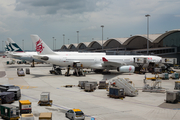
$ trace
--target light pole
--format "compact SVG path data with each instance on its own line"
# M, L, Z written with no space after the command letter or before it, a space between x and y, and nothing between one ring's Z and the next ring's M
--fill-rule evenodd
M5 41L2 41L2 52L3 50L3 42Z
M24 38L22 41L22 46L24 52Z
M92 38L92 41L94 41L94 38Z
M79 43L79 31L77 31L77 43Z
M148 14L144 16L147 17L147 54L149 54L149 19L150 15Z
M102 51L103 49L103 29L104 25L101 25L102 29Z
M56 38L55 40L55 51L56 49Z
M68 40L68 45L69 43L69 38Z
M53 51L54 49L54 37L52 37L53 39Z
M65 41L65 34L63 34L63 46L65 43L64 44Z

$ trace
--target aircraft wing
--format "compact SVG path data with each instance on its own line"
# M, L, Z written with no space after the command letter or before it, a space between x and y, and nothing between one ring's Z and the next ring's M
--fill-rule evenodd
M126 65L125 63L121 63L107 60L105 57L102 57L102 61L104 62L103 67L117 67L121 66Z

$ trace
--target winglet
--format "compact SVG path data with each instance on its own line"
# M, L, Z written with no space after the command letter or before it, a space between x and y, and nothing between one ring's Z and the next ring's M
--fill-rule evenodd
M51 54L55 54L45 43L38 35L31 35L31 38L36 50L39 55Z
M103 62L108 62L108 60L104 57L102 57Z

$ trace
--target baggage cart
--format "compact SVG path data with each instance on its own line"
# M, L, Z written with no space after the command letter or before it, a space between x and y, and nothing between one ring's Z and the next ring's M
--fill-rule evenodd
M180 90L180 81L175 81L175 85L174 89L176 90Z
M94 83L85 83L85 88L83 89L87 92L93 92L94 91L96 86L95 87Z
M177 97L177 91L166 91L166 102L169 103L177 103L178 102Z
M85 87L85 83L88 83L88 81L79 81L79 85L81 88L82 89L86 88Z
M19 115L19 107L13 105L7 104L1 104L0 107L1 117L6 120L18 120L20 118Z
M125 98L125 95L124 88L113 87L109 87L109 92L108 96L114 98Z
M52 104L52 100L50 100L50 92L42 92L40 96L40 99L38 103L40 106L51 106Z
M99 85L98 88L101 89L106 89L107 87L106 81L99 81Z
M26 68L26 74L30 74L30 69L28 68Z

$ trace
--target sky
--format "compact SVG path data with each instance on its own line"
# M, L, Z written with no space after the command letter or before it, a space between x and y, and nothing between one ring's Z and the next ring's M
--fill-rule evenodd
M42 40L53 50L53 36L56 40L56 44L54 40L54 48L59 49L63 44L63 33L65 36L65 44L68 44L68 38L69 40L69 44L77 44L77 31L79 31L79 43L84 42L90 42L94 40L102 40L102 29L101 25L104 25L103 30L103 41L112 38L126 38L132 35L147 34L147 17L145 17L146 13L150 15L149 20L149 34L162 34L166 31L168 31L180 28L180 0L0 0L0 50L4 49L5 42L9 36L11 38L21 47L23 46L23 39L24 41L24 50L30 50L34 49L30 36L31 34L35 34L39 35Z

